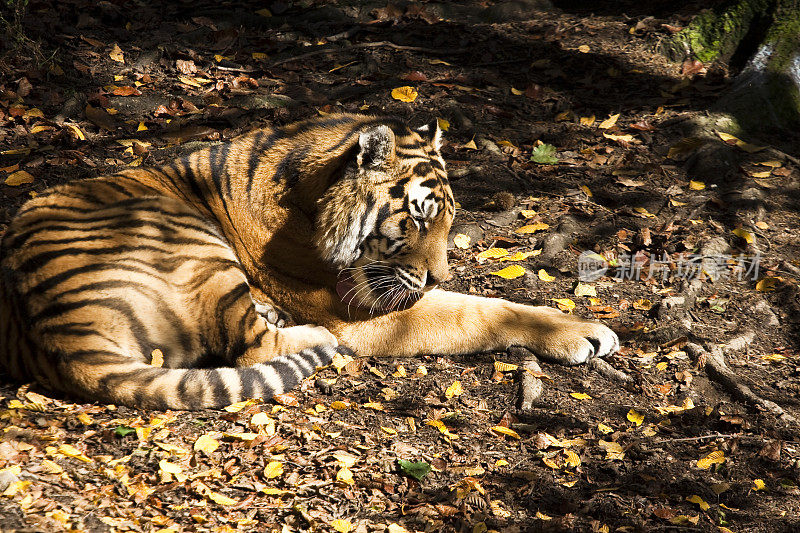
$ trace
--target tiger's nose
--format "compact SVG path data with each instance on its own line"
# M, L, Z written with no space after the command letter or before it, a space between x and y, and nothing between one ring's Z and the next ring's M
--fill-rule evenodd
M431 271L428 271L426 281L426 286L433 286L438 285L445 281L449 280L451 277L450 271L446 272L446 276L443 279L434 275Z

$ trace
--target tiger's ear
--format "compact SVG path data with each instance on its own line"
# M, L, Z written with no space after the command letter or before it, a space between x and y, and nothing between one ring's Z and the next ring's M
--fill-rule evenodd
M381 125L360 133L359 138L359 151L357 157L357 163L360 168L375 169L382 167L391 161L395 154L395 136L392 130L386 125Z
M439 126L438 119L434 119L431 123L422 126L416 129L417 133L427 142L433 146L438 152L441 147L442 131Z

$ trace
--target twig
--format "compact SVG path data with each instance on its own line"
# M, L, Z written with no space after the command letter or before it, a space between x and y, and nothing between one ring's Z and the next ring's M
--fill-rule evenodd
M685 442L719 438L762 438L754 435L730 434L715 434L713 435L705 435L696 437L676 438L663 439L657 440L652 442L652 444L659 444L671 442Z
M256 72L260 69L254 69L234 67L227 67L219 65L215 65L213 68L223 71L237 72L244 73L251 73Z
M438 55L444 55L461 53L465 50L453 49L435 49L423 47L400 45L387 41L379 41L375 42L355 44L336 48L328 48L320 50L316 50L297 56L282 59L269 65L270 68L292 61L298 61L328 53L341 52L355 49L370 48L387 47L398 50L413 51Z

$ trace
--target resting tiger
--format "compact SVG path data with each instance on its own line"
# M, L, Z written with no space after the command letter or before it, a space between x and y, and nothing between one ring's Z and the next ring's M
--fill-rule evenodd
M267 397L287 390L330 361L339 343L362 355L462 354L524 345L543 356L565 364L577 364L618 349L617 336L607 327L550 309L448 292L435 287L449 277L445 246L456 208L440 152L441 133L436 123L414 130L398 119L343 114L326 116L277 128L257 130L158 167L128 169L112 175L55 186L25 203L12 221L0 244L0 360L10 376L91 400L143 408L172 409L218 408L249 397ZM276 308L288 312L300 326L279 329L264 318ZM155 349L163 355L163 367L152 364Z

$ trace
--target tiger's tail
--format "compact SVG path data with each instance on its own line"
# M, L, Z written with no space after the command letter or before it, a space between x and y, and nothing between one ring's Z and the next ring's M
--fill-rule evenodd
M331 345L319 345L293 354L279 356L267 362L247 367L194 368L182 369L157 367L110 352L88 352L84 354L73 354L59 373L65 378L64 388L69 392L78 393L90 400L139 408L163 410L168 409L192 410L206 408L221 408L249 398L267 398L289 391L304 379L314 374L317 368L328 365L337 351L345 348Z

